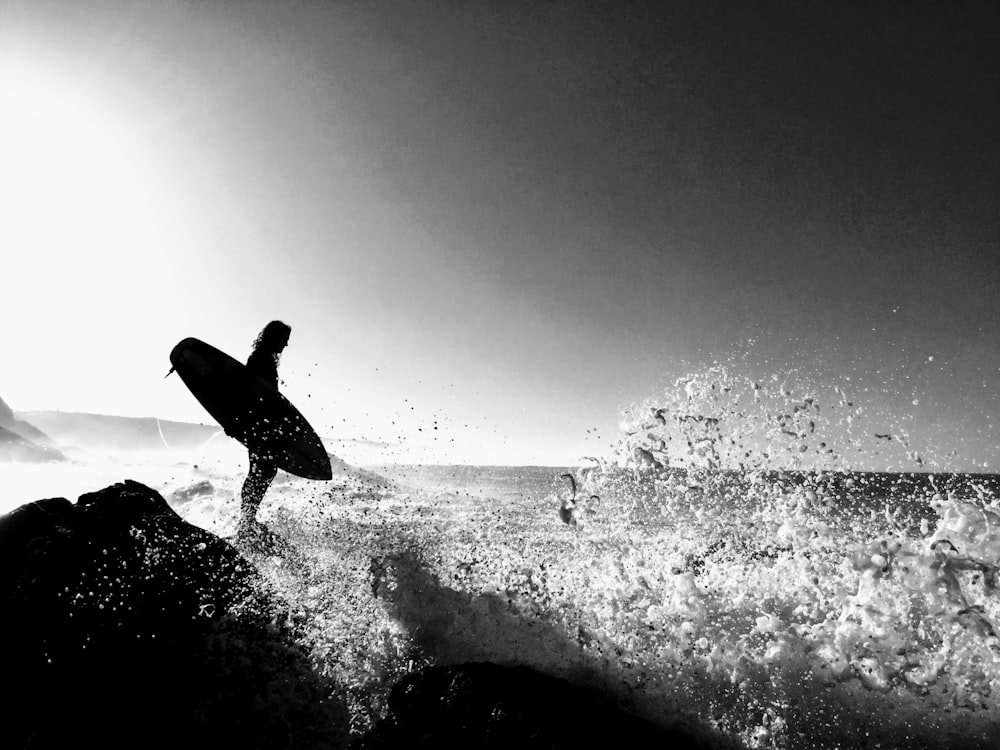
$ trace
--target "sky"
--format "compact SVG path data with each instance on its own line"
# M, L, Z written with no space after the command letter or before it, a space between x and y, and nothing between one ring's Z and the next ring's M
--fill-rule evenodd
M294 329L280 367L284 391L325 437L383 444L387 460L569 465L618 443L622 408L661 400L679 378L720 362L735 362L763 381L806 367L883 413L895 415L948 460L941 469L1000 471L1000 158L1000 9L992 3L434 2L34 2L0 3L0 253L2 257L0 396L16 410L56 409L199 421L211 420L175 376L165 379L171 346L192 335L243 359L266 321L282 319Z

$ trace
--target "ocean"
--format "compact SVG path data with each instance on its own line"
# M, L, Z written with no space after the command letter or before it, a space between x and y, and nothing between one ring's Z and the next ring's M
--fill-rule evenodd
M915 460L910 471L850 471L830 450L846 453L844 435L818 440L822 417L809 399L791 395L760 429L721 429L726 414L697 399L686 381L683 399L668 405L643 403L623 415L622 444L608 456L571 467L423 466L389 465L340 468L330 484L280 475L262 504L260 519L299 548L306 566L292 570L280 557L259 560L264 576L295 611L310 657L350 710L352 733L360 736L383 716L389 690L401 677L426 665L480 661L527 665L611 695L621 706L657 724L682 728L721 748L1000 748L1000 600L996 594L1000 553L1000 475L933 471ZM127 456L62 465L4 465L4 508L42 497L73 494L132 477L160 491L182 518L225 537L233 533L246 458L238 447L211 440L202 451ZM761 402L751 383L740 408Z
M426 665L481 661L527 665L613 695L626 709L663 725L679 726L724 747L785 748L996 748L1000 739L1000 648L993 624L1000 622L995 586L1000 547L998 476L727 474L521 467L382 466L335 477L334 486L284 476L262 505L261 519L293 542L308 561L306 572L289 570L279 557L260 562L263 572L305 624L304 640L319 670L339 686L359 735L383 714L388 691L402 675ZM172 463L154 478L147 462L117 469L157 488L186 520L225 536L232 533L241 474L211 464ZM574 490L565 473L573 474L578 501L570 525L559 516Z

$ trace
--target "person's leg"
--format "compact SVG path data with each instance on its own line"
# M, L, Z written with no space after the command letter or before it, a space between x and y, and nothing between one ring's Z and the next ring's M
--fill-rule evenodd
M240 517L237 532L237 536L243 536L250 532L257 526L256 517L260 505L267 490L277 473L277 466L266 458L250 453L250 468L241 490L241 500Z

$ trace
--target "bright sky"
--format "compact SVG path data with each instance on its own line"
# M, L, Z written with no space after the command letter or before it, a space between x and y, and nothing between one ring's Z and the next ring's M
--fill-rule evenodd
M781 13L696 3L149 3L6 3L0 11L0 248L2 259L0 394L15 410L53 409L203 421L209 419L176 377L164 381L171 346L193 335L243 359L260 327L278 317L294 328L281 368L285 392L326 436L402 443L388 456L438 462L567 464L605 453L618 436L619 407L659 397L678 377L748 346L777 375L804 362L855 384L874 404L899 410L954 456L952 468L1000 471L1000 302L998 12L996 5L899 11L807 4Z

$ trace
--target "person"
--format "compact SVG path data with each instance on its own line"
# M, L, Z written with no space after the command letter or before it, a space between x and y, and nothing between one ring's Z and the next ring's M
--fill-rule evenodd
M236 535L238 540L250 542L266 533L266 528L255 519L265 493L276 476L278 468L272 457L265 453L249 448L249 471L241 489L240 515ZM247 369L254 375L262 379L277 390L279 383L277 369L281 354L287 345L290 337L291 328L281 321L275 320L267 324L261 331L254 342L253 349L246 362Z

